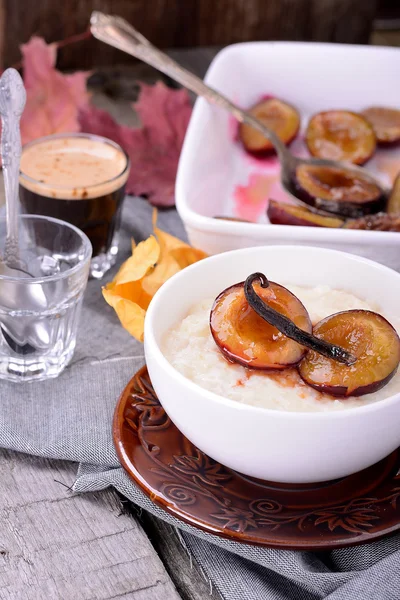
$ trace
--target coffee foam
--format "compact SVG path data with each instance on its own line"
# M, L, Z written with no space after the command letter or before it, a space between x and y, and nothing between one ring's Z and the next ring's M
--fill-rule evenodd
M49 139L38 142L23 148L20 166L20 183L24 188L43 196L62 199L77 200L99 197L113 192L124 185L129 175L126 157L122 151L110 144L94 138L78 137L71 136Z

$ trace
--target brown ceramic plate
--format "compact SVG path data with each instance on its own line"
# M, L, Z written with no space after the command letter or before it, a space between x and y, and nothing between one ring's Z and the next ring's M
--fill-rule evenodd
M372 541L400 529L400 449L372 467L343 479L311 485L290 485L256 480L233 471L214 461L187 440L171 421L160 404L150 382L145 366L133 378L123 392L115 412L113 430L114 441L121 463L131 477L156 504L183 521L210 533L241 542L277 548L318 550L338 548Z

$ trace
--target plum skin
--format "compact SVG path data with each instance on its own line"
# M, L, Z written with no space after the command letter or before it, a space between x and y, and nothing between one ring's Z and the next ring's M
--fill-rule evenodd
M226 344L218 338L218 333L214 326L214 315L220 301L231 292L242 292L244 287L244 282L240 282L225 289L218 295L214 302L211 310L209 323L212 336L214 341L224 357L231 363L235 363L252 370L267 371L281 371L288 368L296 366L302 360L308 349L284 336L283 336L293 347L292 353L295 355L294 360L281 363L272 363L260 362L260 364L252 362L252 358L247 358L231 350L232 344ZM275 286L287 293L290 299L294 300L301 309L303 318L306 320L307 331L311 332L312 326L308 313L304 306L297 297L284 287L271 281L269 285ZM244 297L244 302L249 308L252 312L252 310ZM268 323L264 321L265 326L272 327ZM257 319L262 320L259 316L254 313Z
M295 107L280 99L272 96L264 96L261 100L251 107L248 112L263 122L263 118L256 112L270 102L276 102L282 113L291 124L295 124L291 128L290 133L286 132L286 136L282 138L277 131L276 133L287 147L296 139L300 129L300 116ZM275 149L271 142L266 137L262 146L258 148L251 148L245 140L252 131L252 127L245 123L241 123L238 132L239 138L247 153L258 159L268 158L276 155ZM256 132L257 136L261 134ZM287 111L286 116L284 111Z
M347 311L343 311L329 316L319 322L315 327L323 324L327 321L344 315L348 315L352 313L365 314L366 318L377 318L386 325L392 336L392 342L397 345L397 350L398 360L397 364L386 376L371 382L365 385L362 385L350 390L347 386L333 385L322 383L313 383L311 379L306 377L302 371L302 367L307 359L307 353L302 362L298 364L298 369L300 376L306 384L320 392L344 399L351 397L357 397L376 392L384 387L394 376L398 370L400 358L400 338L396 331L389 321L379 314L372 311L361 309L354 309Z
M394 181L391 193L390 193L386 209L387 213L392 214L400 214L400 172Z
M304 357L307 351L305 347L299 359L294 361L295 362L281 364L275 363L273 367L272 366L254 365L250 364L250 358L247 362L243 357L240 357L229 350L229 348L220 342L217 337L211 328L212 336L217 346L225 358L229 363L234 364L238 364L248 369L258 371L269 372L282 371L292 367L296 367L299 363Z
M275 224L297 226L319 227L340 228L344 225L345 220L339 217L339 216L314 213L305 207L280 203L271 199L268 206L267 215L271 223Z
M394 147L400 144L400 110L392 108L377 106L372 106L361 112L361 115L369 121L374 129L377 140L377 144L382 147ZM394 123L385 124L379 123L379 116L377 123L376 119L377 113L380 113L381 117L385 112L387 117L389 112L391 116L396 122Z
M379 190L379 194L377 194L373 197L359 202L348 200L325 199L311 193L300 183L297 170L292 176L292 184L294 188L296 196L301 200L307 204L314 207L336 215L345 217L356 218L382 211L385 207L387 199L383 191Z
M246 147L244 143L242 142L243 147L248 155L253 157L253 158L258 160L276 158L277 156L274 147L257 150L252 150ZM288 148L297 137L299 132L299 128L293 135L293 136L284 141L284 143Z
M379 381L357 388L350 393L348 393L348 387L342 386L316 385L307 380L303 380L307 385L320 392L328 394L332 396L339 397L344 400L349 397L357 397L376 392L386 386L396 373L398 369L395 369L385 378Z
M373 127L369 121L361 114L345 110L331 110L318 113L312 116L308 124L306 134L306 144L311 155L317 158L328 159L350 162L357 165L362 165L372 158L376 149L376 136ZM341 146L340 139L336 141L331 141L332 144L342 148L343 156L332 156L323 151L318 151L318 147L315 143L316 139L325 139L324 134L329 136L329 132L332 132L330 125L334 124L333 131L337 130L337 124L342 125L346 123L347 127L342 127L341 132L354 129L358 135L359 139L353 154L346 155L346 149ZM349 135L350 142L354 142ZM320 136L316 133L319 132Z

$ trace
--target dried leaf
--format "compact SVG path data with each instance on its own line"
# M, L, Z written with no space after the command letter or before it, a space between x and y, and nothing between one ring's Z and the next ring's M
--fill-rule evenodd
M103 291L104 297L109 304L113 306L120 321L124 328L134 337L139 341L143 342L144 336L144 326L145 310L142 308L135 302L125 298L120 297L111 299L112 303L109 300L109 294Z
M177 263L181 270L182 269L206 257L208 255L200 250L195 248L189 247L179 247L171 250L171 255Z
M167 256L164 255L156 267L153 272L148 275L143 282L143 288L147 294L153 297L158 290L162 285L162 284L175 274L181 270L176 262L167 255Z
M144 320L145 312L151 300L151 296L144 290L142 285L144 277L155 268L154 266L159 257L160 250L159 245L154 236L150 236L149 238L132 248L132 256L125 261L119 270L114 280L103 288L103 296L108 304L113 307L126 330L132 335L141 341L143 340Z
M156 211L153 212L153 225L154 231L160 246L160 258L153 272L148 275L144 282L144 288L147 293L153 296L165 281L185 267L207 256L205 253L199 250L193 248L181 240L164 231L156 227Z
M192 247L173 236L156 227L156 213L153 218L153 225L156 238L152 235L146 240L137 245L132 242L132 256L122 265L113 281L103 288L103 296L107 303L114 308L121 323L126 330L139 341L143 341L145 315L151 299L164 282L183 268L205 257L205 253Z
M188 93L184 90L174 90L159 82L152 86L141 84L140 98L135 107L142 123L142 128L135 129L117 124L108 113L89 105L89 95L86 89L87 72L78 72L71 75L64 75L55 68L57 52L56 44L47 44L41 37L32 37L30 41L21 47L23 59L23 76L27 94L27 102L21 121L21 134L23 144L39 137L56 133L80 131L102 135L119 143L129 154L132 164L132 169L127 185L128 193L148 197L150 202L157 206L173 206L175 201L175 180L180 152L192 109Z
M55 69L56 57L56 46L52 44L47 45L42 38L32 37L30 41L21 47L23 59L23 78L27 93L27 100L25 109L21 119L21 135L23 144L42 136L64 132L75 132L80 130L78 115L79 110L88 106L89 96L86 90L86 82L88 73L78 72L71 75L64 75Z
M105 136L120 144L129 154L132 165L131 173L127 183L127 192L138 196L145 195L154 206L173 206L175 201L175 181L179 157L184 137L191 113L191 106L188 94L185 90L174 90L167 87L161 81L152 86L142 84L139 100L134 107L138 113L143 126L137 130L117 124L108 113L91 106L81 111L80 120L82 131Z
M133 255L121 266L116 276L115 283L118 285L142 279L151 269L153 269L158 260L160 252L159 246L154 236L150 236L149 238L132 248Z

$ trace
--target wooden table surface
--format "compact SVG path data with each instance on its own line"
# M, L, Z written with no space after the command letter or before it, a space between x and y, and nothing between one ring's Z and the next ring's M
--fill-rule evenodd
M0 449L0 600L143 600L218 599L217 595L181 544L174 528L146 515L139 516L135 508L112 490L90 494L72 495L69 490L76 476L77 464L43 459Z
M172 527L145 513L138 514L137 509L113 490L92 494L72 495L69 490L76 476L77 464L55 461L0 450L0 600L200 600L221 598L181 543L176 532ZM97 105L109 110L114 117L127 124L134 123L134 117L130 105L135 95L135 79L154 79L155 72L142 66L108 68L99 79L93 100ZM202 76L216 51L210 49L171 53L184 64ZM104 94L104 87L115 92L113 99ZM1 184L0 205L3 198Z

